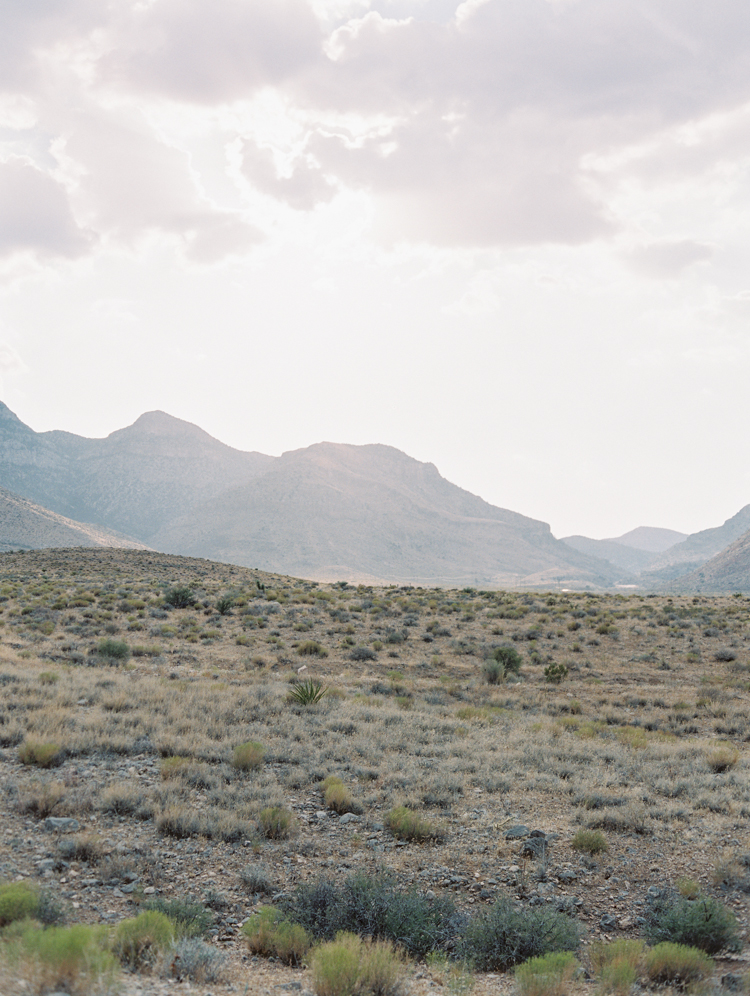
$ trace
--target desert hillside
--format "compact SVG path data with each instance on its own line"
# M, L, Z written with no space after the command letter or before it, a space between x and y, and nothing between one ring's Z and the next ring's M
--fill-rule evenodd
M283 454L266 473L181 517L154 537L154 545L160 549L264 568L316 579L450 585L510 585L609 586L618 575L610 565L578 554L553 537L547 524L494 506L443 479L432 464L421 463L391 447L379 445L359 446L324 443Z
M152 548L313 578L453 585L470 584L608 588L624 577L621 568L582 554L553 537L547 524L490 504L443 479L433 465L422 463L391 447L318 444L277 457L231 449L195 426L158 411L142 415L134 424L103 439L89 439L62 432L35 433L4 406L0 406L0 484L59 514L123 533Z
M610 992L606 965L611 942L628 940L641 990L659 986L657 941L688 937L713 955L699 963L711 992L727 977L743 979L748 920L750 599L741 597L492 591L318 583L150 551L77 549L0 554L0 788L5 803L0 853L2 911L24 910L39 922L10 924L0 940L0 991L16 996L64 991L81 996L105 996L120 982L126 996L159 996L175 990L200 996L314 990L320 994L319 965L335 955L324 946L340 926L401 945L383 956L398 990L417 996L494 996L514 990L513 965L530 953L565 950L587 972L574 985L580 996ZM81 926L67 961L54 954L59 923Z
M76 522L42 507L27 499L14 494L5 488L0 487L0 551L80 546L85 547L103 547L145 549L144 544L102 527Z

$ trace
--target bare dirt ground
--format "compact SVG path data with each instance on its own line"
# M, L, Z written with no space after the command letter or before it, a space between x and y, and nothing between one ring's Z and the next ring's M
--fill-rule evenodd
M312 990L311 974L251 955L239 930L255 909L322 875L338 880L355 871L391 869L403 885L451 895L468 914L487 907L506 890L523 905L548 904L575 917L585 931L580 960L595 939L641 935L650 890L689 878L733 910L746 937L750 880L750 791L747 746L750 729L750 599L360 587L318 584L202 561L131 551L70 550L0 555L0 787L4 807L0 839L0 879L36 881L64 905L69 922L116 924L155 898L194 898L212 912L208 941L227 956L221 979L206 984L160 971L122 976L124 993L279 993ZM387 828L387 813L398 804L413 808L439 831L437 842L399 841ZM458 980L418 962L406 985L415 996L460 991ZM495 649L506 644L522 654L521 672L490 684L486 675ZM325 806L320 782L337 775L351 793L354 812L339 815ZM309 678L328 690L317 705L289 702L294 683ZM593 856L571 846L579 829L601 830L609 849ZM476 974L473 993L502 993L513 988L512 974ZM50 743L60 750L53 767L22 762L24 745ZM263 745L262 764L247 771L234 766L234 748L248 741ZM286 836L268 838L262 813L276 806L290 814ZM747 975L744 951L718 959L715 978ZM527 856L528 834L505 835L519 825L546 835L542 856ZM31 982L5 968L2 993L33 993ZM183 608L168 605L169 592L189 587L193 603ZM77 821L50 830L47 816Z

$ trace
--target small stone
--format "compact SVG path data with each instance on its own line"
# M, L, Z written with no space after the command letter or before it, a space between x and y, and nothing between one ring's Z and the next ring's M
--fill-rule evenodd
M632 918L628 916L622 918L618 921L618 925L619 929L625 930L630 928L633 924Z
M156 892L156 888L152 886L151 886L144 888L143 892L145 896L146 895L154 895Z
M55 830L61 832L74 832L80 830L80 823L76 820L72 818L56 817L47 817L44 822L44 825L47 830Z
M527 826L521 825L516 825L505 832L504 837L507 840L522 839L527 837L531 834Z
M617 918L611 914L605 914L600 918L599 924L602 929L606 931L614 930L618 925Z
M535 829L530 832L529 836L533 838L546 838L546 833L538 829Z
M339 822L342 826L343 825L354 822L359 822L360 817L352 813L346 813L340 817Z
M546 855L548 848L547 842L545 838L535 838L531 837L523 842L521 849L522 856L536 858L542 858Z

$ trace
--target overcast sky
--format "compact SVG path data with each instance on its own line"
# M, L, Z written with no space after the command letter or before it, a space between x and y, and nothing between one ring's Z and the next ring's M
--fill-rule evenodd
M690 531L719 524L750 501L750 402L750 4L743 0L315 0L0 0L0 397L30 426L102 437L156 408L195 423L234 447L276 454L324 440L395 445L490 502L548 521L555 535L616 536L640 524Z

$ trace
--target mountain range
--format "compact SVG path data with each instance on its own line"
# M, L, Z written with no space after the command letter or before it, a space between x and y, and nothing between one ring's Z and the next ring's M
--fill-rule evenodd
M314 579L461 586L607 589L615 586L664 587L697 570L750 529L750 505L718 528L687 536L672 530L641 527L610 541L578 536L557 540L546 523L490 504L444 479L434 465L417 461L395 448L378 444L359 446L323 442L276 457L230 448L194 425L161 412L151 412L100 440L58 431L36 433L0 402L0 550L61 545L128 545L199 557ZM733 584L742 575L741 550L732 565ZM722 585L721 566L700 583Z

